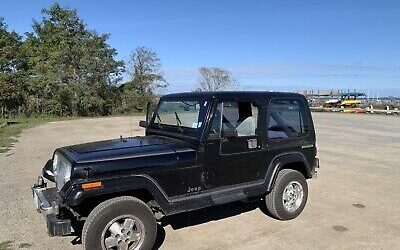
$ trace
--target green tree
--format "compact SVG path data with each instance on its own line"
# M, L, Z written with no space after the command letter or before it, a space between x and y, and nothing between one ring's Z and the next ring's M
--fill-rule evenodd
M128 72L130 76L130 80L125 84L123 94L123 104L125 111L142 111L145 107L147 102L153 100L156 96L157 92L165 90L168 84L164 78L161 69L161 64L160 59L155 51L144 47L138 47L131 55L129 63L129 68Z
M30 78L28 90L29 96L27 103L31 112L43 112L47 114L66 115L70 114L83 116L92 115L106 115L110 113L114 104L108 100L112 90L111 86L117 84L121 79L121 74L123 70L123 62L114 59L117 52L107 44L108 34L98 34L94 31L88 30L84 22L78 15L76 10L61 7L57 2L47 9L41 10L44 15L41 21L33 21L33 33L28 33L23 49L27 56Z
M9 110L10 111L14 111L22 105L24 101L23 91L21 86L25 76L24 73L25 68L24 59L20 52L20 48L22 43L21 38L15 31L9 32L3 18L0 18L0 108Z
M238 81L233 78L231 72L225 69L218 67L200 67L199 70L200 75L197 91L218 91L233 90L238 88Z

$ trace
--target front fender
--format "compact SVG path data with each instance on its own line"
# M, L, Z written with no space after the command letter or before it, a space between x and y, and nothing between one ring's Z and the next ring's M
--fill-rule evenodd
M306 174L305 178L311 178L312 176L312 172L310 167L307 161L305 156L300 152L288 152L290 153L286 153L278 155L273 159L268 168L266 177L267 191L271 191L275 183L278 174L280 170L284 168L285 165L293 163L301 163L305 174Z
M168 205L168 200L167 196L161 187L150 177L146 175L136 175L134 176L129 176L114 178L100 180L102 184L101 188L87 190L83 190L81 186L83 182L74 184L71 188L66 197L65 202L68 206L76 206L83 202L85 199L95 197L93 196L98 196L116 193L141 189L144 189L150 192L154 198L162 208Z

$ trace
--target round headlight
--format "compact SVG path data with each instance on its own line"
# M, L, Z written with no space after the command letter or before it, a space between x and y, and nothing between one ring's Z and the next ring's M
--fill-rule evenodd
M57 173L57 166L59 157L59 153L55 153L53 159L53 174L56 175Z
M53 163L53 169L56 182L56 185L59 190L61 190L65 183L69 181L70 180L71 172L72 165L71 164L63 155L57 152L56 152L54 156Z

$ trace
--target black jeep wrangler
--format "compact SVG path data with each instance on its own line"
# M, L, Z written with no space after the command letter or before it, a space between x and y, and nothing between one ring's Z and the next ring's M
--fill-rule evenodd
M52 158L47 162L37 183L32 188L36 208L45 216L49 235L58 236L71 234L72 228L81 234L84 249L151 249L156 239L156 222L160 217L240 200L260 199L273 217L282 220L293 219L301 213L307 201L308 189L306 180L316 175L316 170L319 166L314 128L307 102L302 95L290 93L262 92L217 92L213 93L191 93L171 94L162 97L152 115L148 114L145 121L141 121L139 125L146 128L146 137L122 138L65 147L56 149ZM55 187L49 188L44 179L55 183ZM73 227L81 224L80 230Z

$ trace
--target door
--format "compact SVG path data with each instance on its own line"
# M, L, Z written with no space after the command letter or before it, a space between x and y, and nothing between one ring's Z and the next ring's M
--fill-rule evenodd
M221 100L218 104L214 112L209 131L208 139L206 143L204 163L206 177L206 185L208 189L218 188L224 186L236 185L258 180L264 178L261 175L266 158L262 146L261 136L259 126L259 108L259 104L255 102L244 100Z

